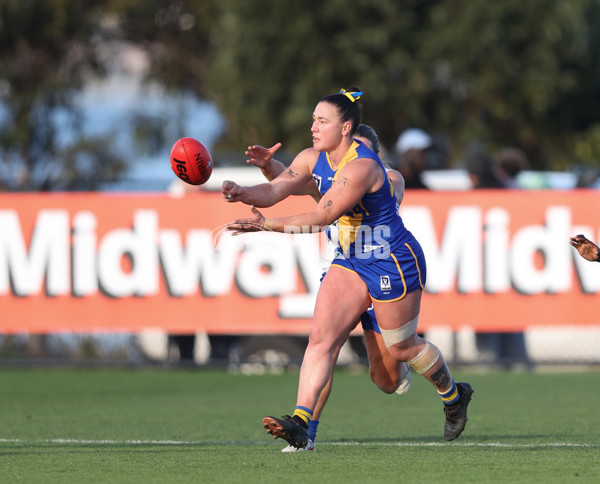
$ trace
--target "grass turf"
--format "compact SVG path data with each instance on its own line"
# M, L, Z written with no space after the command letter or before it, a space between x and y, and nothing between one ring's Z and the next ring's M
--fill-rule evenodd
M293 411L298 375L294 372L277 375L235 376L219 370L77 370L53 369L5 370L0 371L0 482L62 483L101 482L122 483L181 482L478 482L600 482L600 417L596 409L600 400L600 372L563 373L455 372L456 381L469 381L475 389L466 430L458 440L448 443L443 440L444 417L440 401L431 385L414 374L412 390L404 396L382 394L370 381L366 372L336 371L333 393L321 419L315 453L281 454L284 442L270 438L262 429L261 420L267 414L279 415Z

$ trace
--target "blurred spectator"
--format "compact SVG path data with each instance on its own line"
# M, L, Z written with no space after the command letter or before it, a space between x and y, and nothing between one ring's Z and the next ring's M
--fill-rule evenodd
M526 154L521 149L512 147L507 147L499 150L492 155L496 172L507 188L519 188L517 178L520 172L529 168L529 163Z
M411 128L404 131L399 137L396 144L396 151L399 157L398 166L398 170L402 175L405 181L405 189L428 189L422 179L422 174L427 165L427 153L432 145L432 139L425 131L415 128Z
M469 145L465 154L465 165L473 188L479 189L488 188L505 188L506 186L501 179L493 160L486 150L483 144L479 141L474 141Z
M578 176L575 188L586 188L595 187L597 182L600 175L600 170L593 168L589 168L591 169L586 169Z
M505 332L501 333L476 333L476 342L478 353L483 357L487 356L507 367L514 365L521 365L528 369L531 366L526 347L524 335L522 332ZM482 142L474 141L469 146L465 154L465 164L474 189L505 188L508 187L503 181L499 172L498 166L486 150Z

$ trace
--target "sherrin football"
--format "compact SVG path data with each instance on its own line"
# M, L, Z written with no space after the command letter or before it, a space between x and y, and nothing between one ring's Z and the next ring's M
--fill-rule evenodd
M212 173L213 163L211 155L207 148L201 142L189 137L185 137L176 141L172 148L170 156L171 160L171 167L174 173L183 181L192 185L202 185L209 179Z

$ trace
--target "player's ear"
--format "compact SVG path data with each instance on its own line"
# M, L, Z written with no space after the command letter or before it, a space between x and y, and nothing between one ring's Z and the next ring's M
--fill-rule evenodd
M343 123L342 128L342 135L344 136L348 135L351 131L352 127L352 123L350 121L346 121L348 122Z

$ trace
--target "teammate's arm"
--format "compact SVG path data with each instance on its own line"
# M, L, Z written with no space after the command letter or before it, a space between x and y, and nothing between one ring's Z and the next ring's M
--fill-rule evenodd
M405 188L405 181L401 174L397 171L393 169L387 169L386 172L394 188L395 195L399 206L403 199Z

